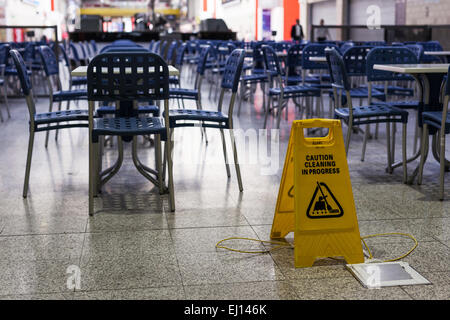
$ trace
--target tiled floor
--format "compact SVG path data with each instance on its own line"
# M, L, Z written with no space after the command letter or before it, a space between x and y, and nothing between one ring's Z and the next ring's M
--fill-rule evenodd
M28 113L23 99L10 99L12 118L0 124L0 298L7 299L450 299L450 187L446 193L447 201L437 201L438 163L431 159L427 162L422 186L401 184L401 169L390 175L385 172L385 131L382 125L379 139L369 141L365 162L360 161L362 135L353 135L348 160L361 235L388 232L404 232L412 234L419 242L417 249L403 260L432 282L432 285L394 287L371 290L363 288L344 267L343 260L329 259L318 260L312 268L294 269L293 249L288 248L257 255L237 253L214 248L217 241L233 236L269 240L270 231L290 128L288 122L282 121L279 146L273 151L279 151L277 170L267 175L267 166L251 160L254 143L240 153L244 192L239 194L234 167L231 165L231 178L227 180L219 133L208 129L209 145L205 144L197 128L177 129L174 160L176 212L168 212L167 196L159 196L158 191L137 172L132 164L129 145L125 149L125 160L122 169L104 188L101 196L96 203L96 214L92 218L87 215L88 145L86 130L76 129L61 131L57 143L52 133L48 149L44 148L44 134L37 134L33 158L29 198L23 199L21 195L27 148ZM396 257L408 251L413 242L404 237L381 237L367 240L376 258L385 259ZM244 103L240 117L235 117L235 127L255 132L262 127L261 95L258 89L254 104ZM153 164L153 149L146 143L141 146L139 153L145 163ZM257 250L264 248L260 243L238 241L230 244L237 248ZM216 103L208 97L208 89L206 85L202 103L206 109L213 109ZM114 163L116 153L115 148L106 148L105 165ZM38 110L42 112L48 107L46 98L39 98ZM70 287L78 270L80 275L80 288ZM409 147L412 140L414 118L412 114L409 127ZM289 123L296 117L292 106L289 111ZM409 173L418 165L416 161L409 165ZM79 107L86 107L86 102L80 102ZM400 139L396 151L400 155ZM286 240L294 240L291 233Z

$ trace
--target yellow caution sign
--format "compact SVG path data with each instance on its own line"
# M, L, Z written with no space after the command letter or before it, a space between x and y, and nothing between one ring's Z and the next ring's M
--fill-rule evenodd
M293 136L294 130L291 130L284 166L284 167L279 190L271 233L271 238L274 239L284 238L289 233L294 231L295 216L294 207L294 171Z
M294 230L295 260L295 267L307 267L312 266L315 260L322 257L344 257L348 264L360 263L364 262L361 242L345 150L341 124L339 120L310 119L295 121L292 126L289 144L271 234L271 238L281 238ZM328 136L306 138L303 131L309 128L328 128ZM292 199L294 203L293 211L284 211L280 209L291 208Z

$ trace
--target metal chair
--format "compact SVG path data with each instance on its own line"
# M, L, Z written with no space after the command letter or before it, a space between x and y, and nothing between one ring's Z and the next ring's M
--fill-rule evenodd
M98 194L102 185L107 181L120 169L121 161L112 168L101 171L100 150L100 138L104 136L118 136L119 144L119 154L123 151L122 141L132 141L132 155L135 166L142 175L157 186L161 194L165 191L161 161L161 140L165 141L165 152L168 163L168 176L169 204L171 212L175 210L172 168L172 144L168 118L169 80L168 64L158 55L148 52L118 52L101 54L95 57L90 63L87 70L88 86L89 120L89 215L94 215L94 196ZM137 136L155 135L155 146L156 170L147 167L137 158ZM163 100L165 113L165 120L158 117L138 117L136 110L137 101L143 99L156 101ZM116 102L121 115L113 118L94 118L95 101L105 101Z
M338 99L338 90L345 92L347 99L347 107L339 107L334 110L335 118L340 120L346 123L348 127L346 139L346 153L348 153L351 135L353 126L375 123L386 123L387 146L388 164L388 171L392 174L393 168L393 160L391 156L390 137L390 123L401 122L403 126L402 135L402 148L403 170L403 180L406 184L407 175L406 158L406 132L407 128L408 112L385 104L380 105L376 104L365 106L353 107L350 92L351 87L344 61L341 55L334 48L325 51L332 82L333 92L338 105L342 99Z
M5 81L4 72L5 72L7 57L8 51L9 51L6 45L0 45L0 85L2 88L6 108L8 116L9 119L11 117L10 114L8 99L7 94L7 84ZM0 109L0 121L3 122L4 120Z
M416 54L406 47L400 46L389 46L385 47L377 47L372 49L367 56L367 70L366 70L369 92L372 92L373 83L385 83L381 85L376 85L376 88L383 92L386 98L384 102L376 102L379 104L384 104L401 109L408 110L418 110L420 106L420 102L417 100L392 100L388 97L395 95L395 90L400 90L397 94L401 95L401 87L397 84L407 82L413 82L416 80L409 75L405 74L390 72L376 70L372 67L376 64L414 64L419 62ZM415 153L418 137L418 123L416 123L414 143L414 151ZM394 128L392 147L392 153L395 154L395 123ZM364 139L362 160L364 158L364 152L367 139L367 134ZM372 96L368 96L368 103L372 104ZM378 137L378 123L376 126L375 136ZM395 83L396 85L389 85L389 83ZM404 96L409 96L409 94L405 94Z
M242 70L245 53L243 49L235 49L228 57L225 64L221 84L221 88L217 111L213 111L197 109L174 109L167 112L170 123L170 128L200 126L204 128L215 128L220 130L222 140L227 176L230 177L230 172L227 155L226 146L223 130L229 129L233 151L235 166L240 193L243 189L242 182L235 141L233 122L233 113L236 95ZM222 113L222 108L225 92L231 91L231 96L227 114ZM203 48L200 58L205 59L205 49L207 53L208 48Z
M29 135L28 150L24 182L23 191L23 197L26 198L28 193L29 180L34 140L34 136L36 132L55 130L65 128L88 127L88 110L71 110L43 113L36 113L35 105L32 94L32 84L23 58L17 50L11 50L10 54L13 59L17 72L22 91L25 96L29 114Z
M439 200L444 200L444 177L446 169L445 151L446 141L446 135L450 133L450 115L448 111L448 106L450 98L450 81L448 80L450 76L450 66L447 75L447 79L445 83L443 105L442 112L436 111L427 111L422 113L423 133L420 164L418 178L418 185L422 184L423 172L426 157L427 157L429 146L428 142L430 129L439 131L439 138L435 141L440 144L439 146L440 174Z
M67 101L67 105L66 110L69 110L69 104L71 100L87 99L87 92L85 89L73 90L63 90L61 81L59 75L59 63L53 51L47 46L39 46L38 51L39 55L41 58L44 69L47 85L49 92L49 112L52 112L53 108L53 103L58 101L58 111L61 111L61 106L62 102ZM48 130L46 134L45 147L47 148L48 144L49 132ZM57 140L58 132L56 129L55 138ZM54 86L56 86L56 91L54 90Z
M262 47L265 64L266 73L269 79L269 84L277 84L268 89L268 102L264 122L264 128L266 128L268 115L269 115L270 111L277 109L277 123L276 128L279 130L282 110L286 106L286 114L287 112L288 99L293 99L296 105L300 106L295 99L303 97L315 97L320 98L320 89L307 85L298 85L290 86L286 85L286 81L283 81L283 75L278 58L273 48L264 44ZM274 101L276 98L278 102L275 106ZM310 108L308 104L306 108Z

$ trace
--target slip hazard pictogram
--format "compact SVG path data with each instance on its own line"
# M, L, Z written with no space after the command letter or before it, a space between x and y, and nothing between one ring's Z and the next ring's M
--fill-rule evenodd
M343 209L327 185L323 182L318 182L317 180L316 184L317 184L313 195L311 199L306 213L309 218L326 218L341 217L344 213Z

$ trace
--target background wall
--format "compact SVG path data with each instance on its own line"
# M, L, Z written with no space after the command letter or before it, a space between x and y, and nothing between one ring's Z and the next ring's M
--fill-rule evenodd
M66 2L58 0L0 0L0 6L3 2L4 18L4 24L9 25L38 25L42 26L47 25L58 25L58 37L60 40L65 29L65 20ZM46 35L49 39L54 37L52 29L42 30L43 31L36 30L35 33L38 40L42 35ZM8 29L0 36L7 41L12 41L14 37L12 29Z

